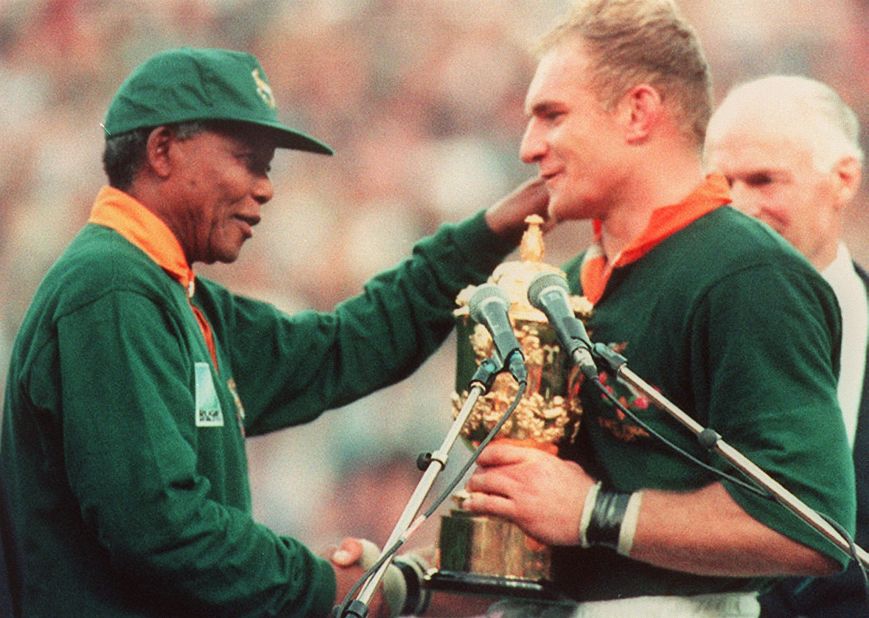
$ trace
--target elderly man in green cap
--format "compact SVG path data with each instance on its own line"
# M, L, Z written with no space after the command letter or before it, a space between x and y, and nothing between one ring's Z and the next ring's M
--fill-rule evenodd
M13 350L5 396L0 463L3 484L2 523L15 613L26 616L326 616L362 573L361 567L319 557L292 538L282 537L253 520L243 438L299 424L409 375L444 340L451 328L454 297L465 285L481 282L513 248L527 214L546 211L546 194L538 182L528 182L499 203L461 223L447 225L417 244L412 258L371 280L362 294L325 313L307 311L290 317L265 303L238 296L194 273L193 263L234 262L274 191L267 173L276 147L331 155L329 146L281 123L265 72L253 55L225 50L182 48L157 54L134 71L119 89L104 120L107 184L97 196L87 223L45 277L25 317ZM346 553L355 557L359 542L349 538ZM374 613L386 610L379 594L371 605ZM406 602L398 596L389 611L396 614Z

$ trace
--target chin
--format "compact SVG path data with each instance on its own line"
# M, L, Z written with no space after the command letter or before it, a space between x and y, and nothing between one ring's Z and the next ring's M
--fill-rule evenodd
M579 206L572 204L566 204L550 201L548 212L549 217L555 221L566 221L588 219L589 215L583 212Z
M205 264L223 263L228 264L235 262L238 258L240 254L240 251L230 252L214 253L203 259L201 261Z

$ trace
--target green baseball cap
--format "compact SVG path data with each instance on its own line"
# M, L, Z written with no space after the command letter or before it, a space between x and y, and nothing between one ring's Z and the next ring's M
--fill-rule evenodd
M219 120L243 122L273 129L277 147L331 155L333 151L331 147L304 133L286 126L278 119L275 99L263 69L256 57L243 52L220 49L199 49L186 47L162 52L150 58L134 70L119 88L109 107L103 125L106 135L113 136L141 128L199 120Z

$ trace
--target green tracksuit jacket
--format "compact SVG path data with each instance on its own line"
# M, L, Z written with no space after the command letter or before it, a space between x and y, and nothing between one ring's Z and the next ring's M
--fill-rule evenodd
M407 376L436 349L453 327L454 297L467 283L480 283L513 247L491 233L480 214L461 224L446 226L417 245L411 259L369 281L362 294L342 303L331 313L308 311L290 316L265 303L235 295L215 283L199 278L192 301L206 316L215 336L218 367L214 366L182 286L121 235L105 227L88 223L45 277L24 320L13 351L6 390L0 463L5 493L2 515L16 604L24 616L53 617L326 615L334 602L335 582L331 567L293 539L280 535L253 521L244 438L311 421L327 409L337 407Z

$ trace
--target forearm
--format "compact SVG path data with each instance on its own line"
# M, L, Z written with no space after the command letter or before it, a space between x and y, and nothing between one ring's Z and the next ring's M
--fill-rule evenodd
M630 557L660 567L703 575L751 577L756 576L798 575L822 576L834 573L839 569L835 561L769 528L748 515L730 496L719 482L696 491L684 493L649 490L644 492Z
M748 514L729 494L721 483L714 483L697 490L685 492L642 490L632 535L631 506L623 500L614 502L591 493L595 482L578 464L534 449L492 444L479 456L477 469L466 485L471 493L464 506L471 512L505 517L516 523L527 533L543 543L555 546L596 545L617 546L632 559L666 569L707 576L755 577L789 575L828 575L839 571L838 563L768 527Z
M316 418L323 410L339 407L406 377L429 357L450 333L454 325L455 298L466 285L481 283L514 246L492 232L479 214L459 224L443 226L438 233L416 244L412 257L366 282L364 292L339 304L332 312L301 311L291 317L244 298L230 296L223 311L228 317L225 335L233 355L231 362L240 397L245 402L247 435L257 435Z

